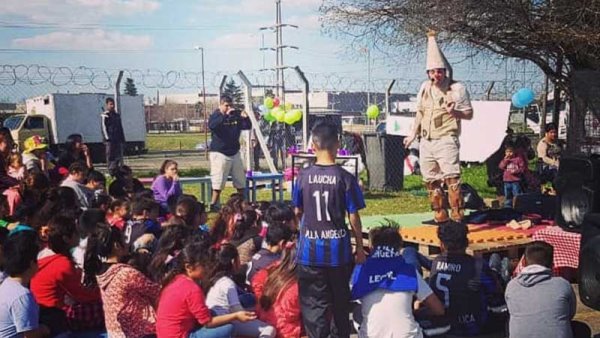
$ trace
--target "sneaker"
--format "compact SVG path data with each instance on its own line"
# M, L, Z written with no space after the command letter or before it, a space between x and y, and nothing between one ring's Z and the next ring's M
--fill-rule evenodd
M219 204L210 204L209 208L209 212L219 212L221 208Z

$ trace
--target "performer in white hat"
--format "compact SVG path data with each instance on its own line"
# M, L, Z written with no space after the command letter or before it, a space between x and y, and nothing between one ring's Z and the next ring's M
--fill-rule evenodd
M463 202L460 190L460 181L459 138L462 119L472 119L473 111L467 90L464 85L452 79L452 69L444 55L439 48L435 39L435 33L429 32L428 37L426 70L429 79L422 84L417 97L417 113L413 130L411 135L407 136L403 144L407 147L420 135L420 164L424 182L427 188L434 213L434 220L438 223L446 222L450 218L456 221L461 221L464 215L463 208ZM448 187L448 200L446 201L442 188L442 182ZM451 207L451 212L448 216L447 205Z

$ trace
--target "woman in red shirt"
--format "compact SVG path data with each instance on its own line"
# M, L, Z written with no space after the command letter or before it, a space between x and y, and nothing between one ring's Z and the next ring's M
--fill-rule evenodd
M296 276L296 247L294 242L289 242L283 251L281 260L275 263L269 267L260 271L256 274L251 282L253 290L258 300L257 313L259 319L275 327L278 338L285 338L300 337L302 334L302 322L297 279Z
M183 249L176 258L176 266L165 278L158 305L156 329L158 338L196 338L231 337L233 333L233 325L230 323L236 320L244 322L256 319L256 315L252 312L244 311L213 317L205 302L205 295L199 283L206 278L205 272L210 265L208 244L203 243L191 242Z

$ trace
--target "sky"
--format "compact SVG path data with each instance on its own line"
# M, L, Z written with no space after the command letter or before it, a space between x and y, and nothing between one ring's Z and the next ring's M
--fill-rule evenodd
M83 66L101 69L155 69L164 72L171 70L201 72L201 52L194 47L201 46L205 51L205 69L209 86L217 80L210 77L219 72L235 72L240 69L250 73L274 66L274 52L260 52L260 46L270 47L275 43L272 31L259 31L260 27L273 25L275 21L275 0L11 0L3 0L0 15L0 65L34 64L55 67L76 67ZM282 0L283 22L298 25L299 29L289 28L284 29L284 44L297 46L299 50L285 49L285 65L299 66L308 74L335 74L337 83L367 78L367 58L361 51L349 49L349 41L328 36L322 32L318 11L321 0ZM424 61L420 58L409 60L380 55L374 52L371 56L372 79L407 78L415 79L424 78ZM454 72L463 79L481 78L481 74L468 62L463 62ZM451 61L465 58L461 55L449 57ZM423 55L425 51L425 37L423 43Z

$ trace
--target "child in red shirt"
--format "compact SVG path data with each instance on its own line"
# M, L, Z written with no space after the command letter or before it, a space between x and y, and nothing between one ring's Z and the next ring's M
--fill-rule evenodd
M277 332L277 338L298 338L302 336L302 319L299 298L298 284L296 274L296 247L294 242L288 242L288 245L282 250L282 259L267 268L259 271L252 280L252 287L258 300L257 308L257 312L259 319L275 327Z
M505 156L498 166L503 171L504 193L505 198L504 207L509 208L513 207L513 199L522 193L521 185L520 184L525 165L521 157L515 155L514 148L511 144L505 147Z
M208 246L203 243L189 243L176 258L177 267L170 272L165 278L158 305L156 329L158 338L230 337L233 335L233 325L230 323L236 320L244 322L256 319L256 315L252 312L244 311L213 317L205 302L205 295L199 283L205 276L205 271L209 264L206 257L209 257Z

